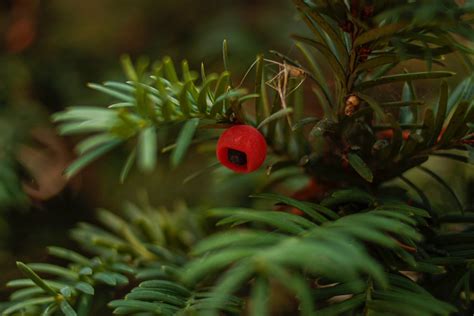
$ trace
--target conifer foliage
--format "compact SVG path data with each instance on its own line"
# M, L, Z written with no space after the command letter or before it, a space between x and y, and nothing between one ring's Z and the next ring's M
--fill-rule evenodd
M147 173L155 168L158 153L169 154L171 167L179 167L190 147L202 143L216 143L220 131L242 124L256 127L268 144L266 192L256 192L250 200L269 207L232 207L195 210L178 203L173 210L126 204L121 214L99 209L98 226L82 222L70 233L85 253L50 246L49 252L55 263L17 263L25 278L8 282L13 291L2 315L96 315L105 305L115 315L270 315L280 313L310 315L435 315L463 314L471 309L472 260L474 256L474 234L467 228L474 218L449 185L434 171L422 164L432 155L471 164L473 155L474 92L472 70L474 2L470 1L402 1L398 0L360 1L292 0L308 30L304 35L293 35L299 55L291 57L276 52L257 56L242 84L231 81L227 42L223 44L223 73L208 73L204 64L198 72L190 70L185 60L178 66L168 56L153 64L142 58L134 63L126 56L122 62L128 81L88 85L116 100L106 107L71 107L52 116L63 135L85 135L77 145L78 158L65 172L71 177L94 160L117 147L126 146L130 151L118 178L123 182L134 166ZM456 201L449 209L439 209L430 203L430 198L404 172L417 167ZM276 182L284 182L295 176L312 179L306 194L284 194L270 190ZM445 66L446 56L452 53L470 74L450 90L447 79L457 75ZM427 79L436 93L427 100L417 97L416 84ZM423 71L407 72L407 62L422 61ZM379 92L388 86L399 93L397 100ZM242 165L245 157L235 156L232 161ZM398 178L403 185L388 184ZM178 133L167 133L178 127Z

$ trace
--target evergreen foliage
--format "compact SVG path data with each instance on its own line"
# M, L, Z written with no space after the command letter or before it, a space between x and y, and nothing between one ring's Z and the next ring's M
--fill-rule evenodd
M70 234L84 250L84 254L56 247L48 248L56 263L17 263L25 278L7 283L15 289L3 315L91 315L106 304L116 315L206 315L235 314L268 315L280 310L306 315L445 315L468 312L471 307L471 272L474 255L473 235L469 228L453 229L453 224L470 224L474 218L457 198L456 194L436 172L421 165L432 155L471 163L473 155L472 145L474 113L472 75L466 78L450 92L445 79L456 74L444 67L444 55L457 54L471 73L474 3L467 1L461 6L455 1L315 1L293 0L309 30L308 36L294 35L300 55L295 59L273 51L273 57L259 55L249 71L255 72L254 90L249 92L231 79L227 43L223 44L223 73L208 74L204 65L197 71L191 71L184 60L179 72L169 56L152 65L143 58L133 64L128 57L122 60L128 80L124 82L107 82L88 86L112 97L116 101L107 107L71 107L53 116L63 135L88 135L76 146L79 157L65 172L71 176L112 149L124 145L131 149L119 176L122 182L134 165L146 173L155 169L157 152L170 152L170 165L175 168L182 162L189 147L204 142L216 142L218 130L238 123L256 126L266 138L270 151L268 174L298 169L293 175L307 175L324 193L318 198L298 198L274 192L252 194L253 201L268 201L268 208L248 207L189 209L179 203L174 210L156 209L127 204L120 216L105 210L98 211L99 226L81 223ZM452 209L441 210L431 205L429 198L403 173L416 167L442 186L457 201ZM430 80L439 92L436 103L427 102L417 97L415 87L418 80ZM311 85L319 106L324 110L320 117L307 117L310 101L303 100L304 89ZM426 71L407 72L403 64L413 59L426 62ZM385 84L399 90L400 99L390 99L376 92ZM402 187L387 182L398 177L416 193L413 197ZM277 305L278 291L288 298L286 306ZM286 181L291 177L287 174L271 181ZM177 137L171 139L169 131L177 128Z

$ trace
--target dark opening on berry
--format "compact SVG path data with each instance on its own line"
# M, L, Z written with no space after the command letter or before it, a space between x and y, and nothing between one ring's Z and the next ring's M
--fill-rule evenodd
M243 166L247 164L247 159L246 154L240 151L232 149L228 149L228 159L230 162L238 165Z
M224 132L218 140L216 153L219 161L228 168L236 172L243 173L251 172L259 168L263 163L266 157L266 153L267 147L265 139L261 133L254 127L246 125L235 125Z

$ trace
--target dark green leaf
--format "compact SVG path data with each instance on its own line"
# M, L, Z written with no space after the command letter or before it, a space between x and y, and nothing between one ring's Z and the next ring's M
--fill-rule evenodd
M319 42L300 36L295 35L292 37L296 40L311 46L317 50L325 57L326 57L331 67L335 73L337 79L342 81L345 77L345 72L343 67L334 55L327 46Z
M93 278L96 280L106 284L110 286L116 286L117 284L117 282L113 275L109 274L111 273L102 272L98 272L93 275Z
M43 305L54 302L55 298L53 297L41 297L37 298L34 298L17 303L11 306L3 311L3 315L10 315L18 311L30 306L37 305Z
M375 199L373 196L366 192L356 188L350 189L339 190L332 193L321 202L321 205L328 207L333 207L340 204L349 203L364 203L370 205L374 203Z
M293 112L293 109L291 108L283 108L281 109L267 117L262 121L260 123L257 127L257 129L260 129L267 124L271 122L287 116Z
M140 283L139 287L147 289L157 289L170 291L175 294L184 297L188 297L192 295L192 292L180 284L165 280L151 280L149 281L145 281L141 283Z
M204 276L213 273L217 273L221 270L229 265L239 261L240 260L248 257L254 254L254 249L245 249L235 248L231 249L222 250L216 253L207 256L198 261L193 261L186 266L182 276L182 278L186 283L191 284L199 280Z
M384 203L376 208L376 210L387 210L393 212L399 212L407 214L411 216L431 217L429 213L422 209L404 204L386 203Z
M176 146L173 150L170 157L172 167L178 166L184 157L190 145L196 131L197 127L199 124L199 118L193 118L186 122L182 128L179 134L177 139Z
M133 148L131 152L129 154L125 163L122 168L121 172L120 173L120 183L124 183L136 159L136 148Z
M347 56L347 51L343 41L341 37L336 32L331 25L331 24L326 21L323 16L319 14L317 10L313 10L309 8L307 4L302 0L294 0L295 4L296 4L298 9L302 11L305 14L309 15L319 28L320 27L328 36L328 42L332 43L335 45L337 53L341 58L345 59Z
M307 117L298 121L292 126L292 130L295 131L301 128L306 125L319 121L319 119L315 117Z
M323 216L316 211L309 205L302 201L297 200L283 195L270 193L260 193L262 194L251 195L251 197L258 198L268 199L280 202L294 207L300 210L309 216L318 223L323 223L329 220Z
M302 53L308 62L311 72L310 74L318 88L314 87L312 91L316 91L315 94L320 98L321 106L323 106L327 103L331 104L330 91L327 81L318 63L314 59L307 48L301 43L297 43L296 46ZM328 114L326 108L325 110L325 114Z
M429 175L436 181L446 190L448 191L453 198L458 209L462 214L463 212L463 207L456 194L450 185L443 180L440 176L431 170L423 166L418 166L418 169L424 172Z
M66 300L64 300L59 303L59 307L65 316L75 316L77 315L73 308L72 307Z
M170 57L166 57L164 58L163 59L163 67L165 74L166 78L172 83L178 83L179 81L174 64L171 58Z
M78 282L75 286L76 289L88 295L94 295L94 289L90 284L83 282Z
M129 102L133 102L134 100L132 96L118 92L112 89L107 88L101 85L91 83L87 86L93 89L104 93L122 101Z
M370 182L374 181L373 180L373 174L371 170L363 160L362 160L360 156L355 153L351 152L352 153L348 153L348 159L350 164L357 173L367 181Z
M57 310L58 306L55 301L54 303L49 304L48 306L43 312L41 315L42 316L49 316L54 315L54 314Z
M381 26L380 27L371 29L365 32L358 36L354 42L353 46L356 47L381 39L385 38L390 37L406 28L408 24L405 22L401 22L399 23L389 24Z
M125 296L126 299L146 301L158 301L179 306L183 306L186 302L186 300L180 297L179 298L173 295L163 293L154 289L152 290L147 290L139 289L141 290L133 291Z
M255 93L260 96L255 100L255 105L256 121L258 125L262 121L264 117L270 116L270 108L267 95L264 74L264 60L263 55L258 55L255 62L256 71L255 84Z
M132 62L130 56L126 55L121 56L121 60L122 66L126 75L129 80L134 81L138 81L138 76L136 72Z
M139 135L138 140L138 159L137 164L140 170L146 172L150 172L154 169L156 164L157 146L156 131L154 126L149 126L142 130Z
M76 147L77 152L81 155L82 155L91 150L95 148L110 142L114 142L118 140L119 140L117 136L106 133L102 133L102 134L95 135L87 138L80 142Z
M269 286L268 281L261 277L258 277L255 282L252 288L251 299L250 310L249 314L253 316L264 316L268 315L269 291Z
M192 111L192 107L188 97L188 91L191 89L192 83L191 81L188 81L183 87L179 95L180 108L185 116L189 116Z
M222 73L217 82L216 87L214 93L214 98L216 99L212 100L215 102L211 108L210 113L211 117L215 117L214 116L219 113L222 113L224 100L218 97L220 97L224 95L228 92L230 79L230 73L226 71Z
M373 110L379 118L383 119L387 116L386 115L383 109L379 103L373 98L367 95L361 93L357 93L355 94L368 103L368 104Z
M203 113L207 113L208 107L208 103L209 88L212 83L218 80L218 77L214 74L210 74L205 80L203 84L199 93L198 100L198 107L200 112Z
M376 79L363 82L356 86L356 89L360 91L376 86L395 82L416 80L423 79L432 79L448 77L452 76L456 73L445 71L434 71L432 72L428 72L408 73L392 75L383 76Z
M396 63L399 61L399 57L395 55L381 55L383 56L379 56L371 58L364 62L359 64L354 71L354 73L358 73L363 71L372 70L376 68L384 65Z
M85 257L71 250L66 249L58 247L48 247L48 253L58 258L64 259L73 262L86 266L90 264L89 260Z
M152 313L156 315L163 315L163 309L159 306L162 304L156 303L146 302L138 300L115 300L108 303L108 306L114 308L128 308L128 314L132 313L143 312L148 312Z
M22 273L33 281L38 287L42 288L45 292L50 294L52 295L56 295L57 291L55 290L49 285L31 269L26 265L21 262L17 262L16 264L18 268Z
M318 314L323 315L341 315L345 312L356 309L357 307L361 305L365 302L366 296L365 294L359 294L341 302L331 304L330 306L323 308L318 310Z
M88 165L93 161L112 149L121 143L121 140L115 140L106 143L95 148L95 149L91 150L82 156L76 159L72 164L68 166L64 172L67 177L71 177L78 173L81 170Z
M31 263L27 266L33 270L33 271L41 273L46 273L51 275L55 275L61 277L72 280L74 280L78 279L79 275L75 272L65 268L56 265L45 263Z
M212 209L207 212L212 216L226 217L218 223L221 225L234 223L257 222L264 223L268 225L273 226L289 233L297 234L302 232L304 230L301 225L304 227L314 227L315 224L299 216L282 212L260 211L250 209L236 208L221 208L217 209Z
M228 44L226 39L223 40L222 48L222 52L224 68L227 71L229 71L228 64L229 57L228 48Z
M445 119L446 115L448 99L448 87L447 82L443 80L440 88L440 92L438 104L436 112L435 123L433 130L433 134L431 140L430 139L430 144L434 144L436 142L439 135L442 129L443 123Z
M424 105L424 102L422 101L413 100L411 101L403 101L385 102L380 104L381 106L385 108L385 107L389 108L394 107L398 107L415 106Z
M460 102L463 101L469 101L473 98L472 92L473 94L472 82L474 77L472 76L468 76L470 77L465 78L462 82L457 85L450 95L447 102L447 111L449 112L456 105Z

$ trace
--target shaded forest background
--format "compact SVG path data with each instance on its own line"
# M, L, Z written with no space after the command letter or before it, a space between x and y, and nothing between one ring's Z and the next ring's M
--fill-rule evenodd
M120 209L125 200L145 200L154 205L171 205L182 200L191 205L201 205L218 198L226 205L243 205L242 201L251 190L247 185L259 185L253 174L241 176L230 183L219 181L219 175L204 177L182 184L183 180L196 169L196 165L209 164L197 155L178 170L170 170L167 160L162 162L152 176L133 173L124 185L117 185L117 174L125 156L118 152L96 163L68 184L61 182L61 171L74 157L72 149L75 139L62 139L55 134L49 119L50 114L71 105L99 105L107 102L107 98L88 88L85 83L124 79L118 60L124 52L134 57L147 56L153 60L169 55L178 60L186 58L195 70L203 61L209 70L222 70L221 55L221 43L224 38L229 41L231 55L230 64L235 80L239 81L258 53L274 49L293 56L296 52L288 35L301 32L304 28L290 2L286 0L228 0L200 1L138 0L132 1L98 0L69 1L8 0L0 2L0 119L1 167L21 176L19 183L4 177L9 185L23 184L29 180L28 172L38 175L49 189L31 197L21 192L4 194L0 202L0 282L3 294L5 281L19 274L14 264L17 259L24 261L39 261L45 258L45 245L75 246L67 237L68 231L78 221L94 221L94 208ZM434 158L429 162L438 165L439 174L453 187L460 200L473 207L473 184L465 186L466 179L473 179L473 171L453 171L464 166L455 162L450 163ZM437 95L427 81L417 85L419 95L427 101ZM453 202L440 199L436 202L440 207ZM430 179L420 175L419 185ZM443 189L431 186L425 190L435 191ZM379 93L393 93L389 87ZM452 178L450 174L461 174L462 178ZM25 183L34 189L38 183ZM425 65L411 64L414 69ZM317 112L318 104L311 110ZM233 191L226 190L231 185Z

